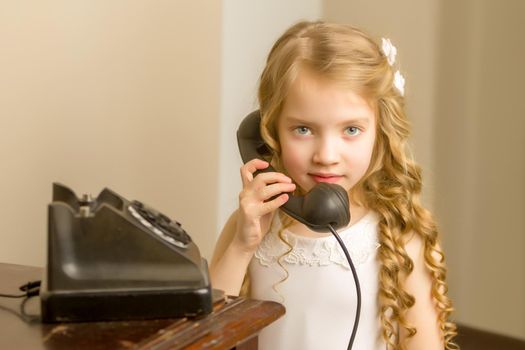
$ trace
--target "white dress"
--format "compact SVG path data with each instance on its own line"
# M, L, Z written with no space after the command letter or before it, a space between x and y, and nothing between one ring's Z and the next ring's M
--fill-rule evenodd
M355 318L357 299L353 275L342 250L332 235L320 238L311 238L297 235L285 229L284 236L293 248L292 252L280 259L283 267L278 264L279 257L289 250L288 246L279 239L278 233L281 223L276 214L272 227L259 246L249 266L251 281L251 297L255 299L276 301L282 303L286 309L285 315L262 330L259 336L259 349L264 350L332 350L347 349ZM362 298L361 313L353 350L385 350L386 346L380 334L380 324L378 314L378 269L377 250L379 246L377 234L378 215L371 210L367 215L350 227L339 232L351 256L359 278Z

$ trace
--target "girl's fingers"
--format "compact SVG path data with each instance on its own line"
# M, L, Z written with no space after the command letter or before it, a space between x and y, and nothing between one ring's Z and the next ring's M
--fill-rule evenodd
M280 207L287 202L289 198L289 194L281 194L276 198L263 204L261 209L262 211L261 216L262 216L269 213L274 211Z
M265 201L273 197L282 193L291 192L295 191L296 185L293 183L275 183L264 187L261 191L258 191L259 198L264 201Z
M254 159L244 164L240 169L241 177L243 184L243 189L239 195L239 201L240 209L247 218L257 219L275 210L286 202L289 197L285 192L291 192L295 190L296 186L289 177L281 173L273 171L260 173L254 176L254 173L258 170L266 169L269 165L268 162L258 159Z
M270 163L256 159L255 159L242 166L240 170L243 187L245 188L251 185L252 187L256 188L260 188L266 185L279 182L288 183L292 182L291 178L281 173L277 172L266 172L255 175L257 176L252 175L258 170L266 169Z
M242 191L239 196L239 202L240 208L246 217L251 217L252 219L259 218L278 208L288 200L288 195L285 193L295 190L296 185L292 183L278 183L266 186L259 191Z
M291 183L292 179L282 173L276 172L264 172L266 173L261 173L256 176L255 177L254 181L256 181L261 185L267 185L279 182L286 183Z
M265 202L261 201L254 201L248 198L241 198L239 207L240 211L247 221L248 222L254 222L254 220L258 220L265 215L270 213L274 211L282 205L289 199L289 194L283 193L270 200Z
M269 165L269 163L260 159L255 159L251 160L242 166L241 166L240 170L242 182L243 182L243 186L245 186L250 182L253 180L253 175L257 170L261 170L267 168Z

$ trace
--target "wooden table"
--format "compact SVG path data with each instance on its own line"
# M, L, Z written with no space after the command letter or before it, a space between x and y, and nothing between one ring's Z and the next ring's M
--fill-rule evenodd
M107 322L95 322L48 324L42 324L39 319L40 301L38 297L32 297L25 302L22 310L23 299L0 298L0 349L45 349L49 350L70 349L82 350L131 349L143 350L150 349L160 350L191 349L257 349L257 336L259 331L283 315L284 307L278 303L241 298L228 298L214 305L214 311L209 315L200 319L165 319ZM29 281L42 279L44 269L40 268L0 263L0 294L20 294L18 287Z

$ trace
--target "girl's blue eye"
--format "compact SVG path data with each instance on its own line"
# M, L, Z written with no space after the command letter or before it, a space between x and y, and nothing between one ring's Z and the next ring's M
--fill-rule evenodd
M300 126L295 128L296 133L300 135L308 135L310 133L310 129L308 127Z
M359 128L355 127L349 127L345 129L345 133L351 136L355 136L360 134L361 132L361 130Z

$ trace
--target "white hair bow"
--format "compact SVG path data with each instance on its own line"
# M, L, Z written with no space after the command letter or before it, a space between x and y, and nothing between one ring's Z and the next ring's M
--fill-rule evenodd
M397 53L397 49L388 38L382 38L382 50L387 59L390 66L393 66L395 62ZM403 97L404 95L405 79L398 69L395 73L393 85L399 92Z

